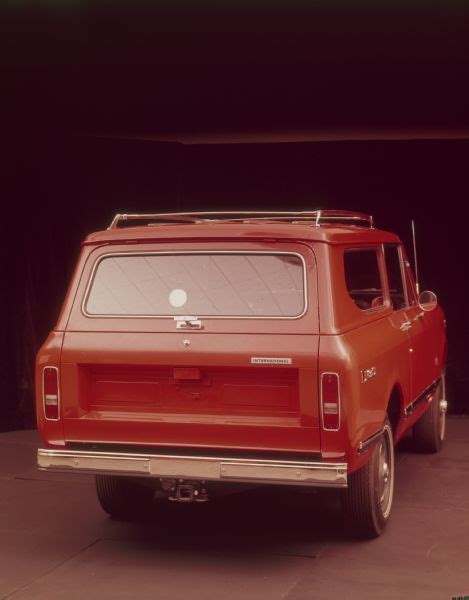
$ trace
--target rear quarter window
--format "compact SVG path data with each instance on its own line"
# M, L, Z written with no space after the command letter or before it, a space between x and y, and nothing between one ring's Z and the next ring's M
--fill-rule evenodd
M357 307L361 310L368 310L378 308L384 305L384 295L381 275L379 265L379 257L378 250L374 248L360 248L358 249L346 249L344 252L344 269L346 285L349 295Z

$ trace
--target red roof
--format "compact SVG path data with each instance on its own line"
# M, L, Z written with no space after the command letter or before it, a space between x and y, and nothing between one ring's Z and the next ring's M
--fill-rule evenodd
M171 240L188 239L193 240L210 239L278 239L315 241L334 244L351 243L395 243L401 241L395 234L378 229L348 225L325 224L319 226L309 223L297 223L262 221L254 221L248 222L219 221L196 223L163 223L130 227L116 227L88 235L83 244L93 244L127 242L132 241Z

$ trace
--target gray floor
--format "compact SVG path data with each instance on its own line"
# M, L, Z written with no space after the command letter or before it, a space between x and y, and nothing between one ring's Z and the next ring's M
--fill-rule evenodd
M444 599L469 594L469 418L451 418L448 423L447 442L441 454L432 456L415 454L404 444L398 453L398 473L393 517L383 537L363 543L352 539L345 532L334 496L278 490L261 489L230 495L203 506L173 505L165 501L157 504L155 517L135 523L117 523L108 518L97 505L92 477L37 472L35 468L35 451L39 441L35 431L0 433L0 598L29 599L92 599L155 598L163 600L242 599L297 600L335 598L403 598Z

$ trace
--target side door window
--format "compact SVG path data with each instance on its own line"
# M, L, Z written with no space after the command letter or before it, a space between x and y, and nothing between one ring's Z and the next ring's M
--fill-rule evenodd
M398 245L393 245L385 244L384 249L385 261L388 280L390 298L393 309L397 311L408 306L406 290L404 285L403 274L403 268L400 249Z

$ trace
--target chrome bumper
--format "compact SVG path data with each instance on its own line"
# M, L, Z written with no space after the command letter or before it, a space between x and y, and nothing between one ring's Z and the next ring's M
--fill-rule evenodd
M329 463L302 461L273 460L173 455L120 453L112 452L38 449L38 469L54 471L153 477L158 478L172 478L188 480L207 480L233 482L245 482L341 488L347 487L347 463Z

